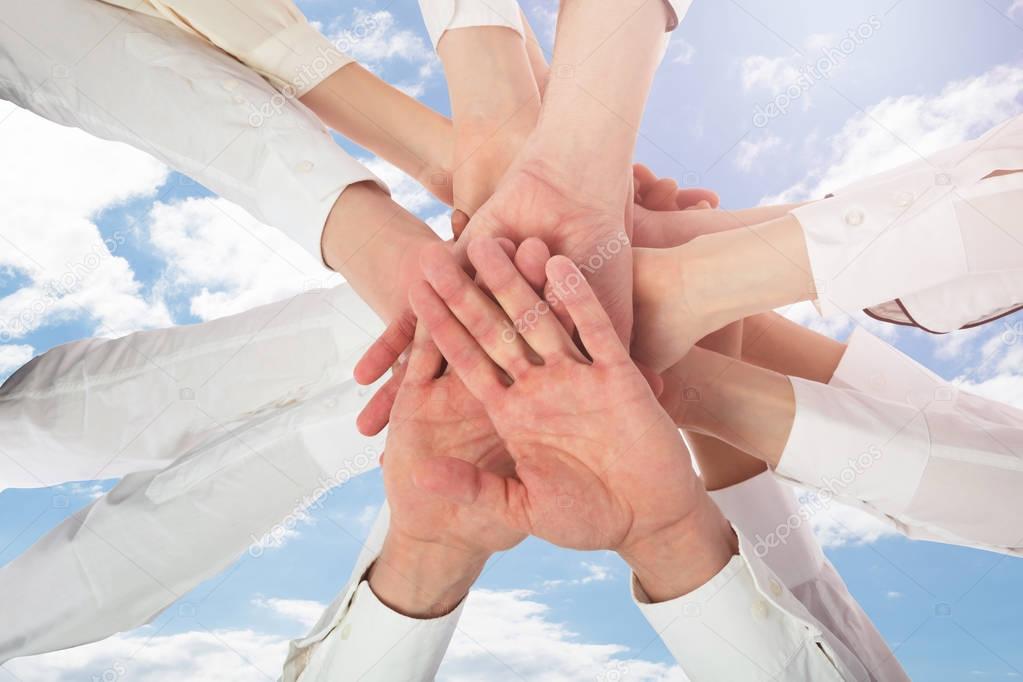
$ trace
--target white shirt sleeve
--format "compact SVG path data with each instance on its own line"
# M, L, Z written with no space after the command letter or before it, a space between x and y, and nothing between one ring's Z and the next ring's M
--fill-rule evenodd
M907 536L975 547L1012 554L1023 554L1023 452L1023 411L958 389L860 328L854 334L830 386L791 377L796 403L795 420L776 473L798 484L813 488L822 499L835 499L858 506L890 523Z
M221 0L104 0L122 7L160 17L173 23L182 29L204 38L248 66L271 82L278 90L301 97L336 70L354 61L311 25L292 0L261 0L257 2L236 2Z
M633 597L644 616L659 635L689 679L695 682L728 680L790 682L858 681L871 679L864 668L839 640L829 635L757 553L756 548L739 532L739 552L713 579L694 591L676 599L660 603L650 603L636 580L632 579Z
M869 308L876 317L940 332L949 331L995 318L1023 305L1023 224L1017 218L1023 211L1023 173L988 178L993 171L1023 169L1023 116L999 125L980 138L847 187L829 198L792 211L803 227L821 312L826 315Z
M428 33L435 48L447 30L473 27L494 26L510 28L523 36L524 32L520 8L517 0L418 0Z
M886 682L910 680L869 618L849 592L841 578L823 553L812 531L812 507L798 504L793 490L768 471L748 480L710 494L725 516L742 535L750 540L754 551L773 571L779 582L778 589L790 591L818 622L823 637L838 639L857 661L847 663L852 669L857 663L869 671L870 679ZM736 613L736 618L747 616Z
M376 597L364 576L379 553L389 525L389 508L385 502L358 560L348 584L326 611L309 635L291 643L281 682L315 682L321 680L335 682L389 682L400 680L413 682L433 680L446 652L464 606L464 601L451 613L435 619L413 619L393 611Z

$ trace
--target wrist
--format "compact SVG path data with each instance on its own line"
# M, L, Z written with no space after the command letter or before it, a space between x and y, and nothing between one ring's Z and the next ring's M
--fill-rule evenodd
M632 570L640 586L652 603L668 601L690 593L706 583L723 569L738 551L738 542L733 530L706 492L700 489L698 504L685 518L671 526L632 543L627 547L620 549L619 553Z
M385 320L392 320L407 308L407 288L414 273L418 273L417 254L422 247L439 240L430 228L393 201L388 194L373 182L362 182L347 187L337 200L326 222L321 241L323 259L327 266L344 276L357 293Z
M444 616L458 607L485 566L490 553L417 540L391 530L385 540L381 553L368 572L369 584L377 598L391 609L409 617L425 619Z

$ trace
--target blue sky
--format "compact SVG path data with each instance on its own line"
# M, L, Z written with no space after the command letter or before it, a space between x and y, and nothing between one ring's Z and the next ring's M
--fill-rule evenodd
M648 105L636 156L661 174L719 190L726 208L813 197L860 177L975 136L1023 108L1023 1L890 0L849 3L697 0L666 54ZM43 244L53 258L29 267L12 248L0 257L0 321L7 321L0 347L0 377L55 345L80 338L211 319L296 293L313 281L329 283L297 246L142 154L56 127L0 102L0 146L7 161L1 175L0 235L35 254ZM345 484L280 547L248 557L188 595L146 627L79 650L12 662L0 668L0 680L58 680L88 678L265 680L276 677L287 639L301 635L344 582L383 495L380 476L374 471ZM574 679L683 680L661 643L629 601L625 567L610 553L571 554L533 540L494 559L480 581L440 677L465 680ZM834 508L813 519L828 554L913 678L929 682L1023 678L1023 628L1017 611L1023 589L1023 562L1000 555L903 539L858 513ZM807 304L785 311L793 319L840 338L862 324L945 377L989 396L1023 406L1023 315L970 332L940 337L878 325L862 317L821 321ZM377 31L354 44L354 55L385 78L446 113L447 97L440 67L429 48L416 3L409 0L307 0L298 4L330 35L339 35L365 12L375 13ZM0 563L6 563L73 511L113 485L108 481L0 493ZM41 297L41 285L98 248L103 267L26 319L18 314ZM445 209L397 173L372 160L404 204L431 224L442 225ZM542 43L553 34L554 0L522 0ZM805 76L823 58L830 64L828 77ZM772 102L786 112L764 117Z

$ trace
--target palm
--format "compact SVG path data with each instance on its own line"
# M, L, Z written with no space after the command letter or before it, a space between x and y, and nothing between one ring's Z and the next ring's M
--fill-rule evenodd
M518 243L529 237L537 237L544 241L553 253L567 256L579 265L587 276L621 338L628 339L632 324L632 293L631 220L626 219L625 210L628 185L623 182L622 197L596 197L560 178L555 177L541 165L525 163L511 169L494 194L471 219L466 232L469 238L459 240L463 245L480 236L507 237Z
M416 460L439 454L452 455L499 475L512 475L514 465L481 405L465 388L457 376L452 374L426 382L406 381L397 395L391 427L387 439L383 469L385 486L391 508L391 528L418 541L454 545L461 549L482 550L490 553L511 548L523 539L524 535L501 526L495 527L494 520L422 491L414 485L411 473Z
M527 489L530 532L558 545L579 549L616 548L644 535L668 526L686 515L695 477L676 429L658 404L645 380L631 363L608 367L597 367L568 361L549 367L539 367L516 380L501 404L491 408L495 424L517 464L517 477Z

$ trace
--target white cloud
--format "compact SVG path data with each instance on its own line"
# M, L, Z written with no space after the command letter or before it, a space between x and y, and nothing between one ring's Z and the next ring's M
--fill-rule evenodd
M850 334L855 327L863 327L869 332L887 341L892 342L898 338L898 327L892 324L879 321L866 315L861 311L855 311L850 314L836 314L826 318L821 316L812 302L804 301L776 310L783 316L818 333L834 339L842 340Z
M903 593L896 591L888 591L885 596L889 599L898 599L904 597Z
M682 38L678 37L673 39L669 47L666 59L669 63L687 65L692 64L696 54L696 49L694 45Z
M796 82L799 77L798 62L799 57L769 57L762 55L754 55L744 58L740 67L740 76L743 87L747 91L760 88L773 92L782 92L790 85Z
M0 345L0 380L8 376L34 357L34 350L33 346L20 344L19 345L10 344L6 345Z
M767 135L757 140L742 140L737 146L735 163L738 168L745 172L750 172L755 164L762 156L779 147L782 142L780 138L774 135Z
M1023 111L1020 93L1023 89L1023 66L998 66L979 76L949 83L936 95L910 95L886 98L849 119L838 133L831 138L830 147L821 154L817 166L800 181L777 195L763 198L763 203L783 203L821 197L857 180L920 158L973 138L997 124Z
M287 650L287 640L281 637L246 630L201 630L171 635L161 635L148 627L132 633L116 635L100 642L41 656L16 659L2 666L20 682L67 682L84 679L122 679L137 682L162 682L173 679L195 682L266 682L277 679Z
M612 568L606 565L585 561L581 561L579 566L585 571L582 577L571 579L558 579L546 580L542 582L543 587L549 589L567 586L583 585L598 582L604 582L613 578L614 573Z
M411 66L416 70L417 80L409 83L395 83L400 88L414 96L422 93L427 82L438 70L439 62L431 44L416 31L399 26L393 14L385 10L368 11L356 8L352 14L351 21L335 20L330 26L326 36L341 50L372 70L379 72L395 64L403 64Z
M323 613L326 607L323 603L311 600L304 600L256 597L252 602L255 606L266 609L281 617L299 624L304 629L312 628Z
M29 283L0 300L0 331L4 341L20 338L56 321L74 319L95 321L100 335L117 336L138 329L171 324L170 315L162 302L148 299L127 260L118 254L131 235L121 232L102 235L94 221L97 214L132 200L152 196L168 177L168 170L153 158L128 146L95 138L77 129L57 125L0 100L0 147L4 148L6 162L0 168L0 206L2 246L0 250L0 266L21 273Z
M437 679L446 682L542 680L546 682L574 682L581 679L628 679L637 682L686 682L680 668L629 656L626 646L585 642L563 624L552 621L549 608L527 591L473 590ZM150 625L130 633L116 635L104 641L46 655L17 659L2 666L20 682L69 682L82 679L129 679L141 682L162 682L171 678L201 682L265 682L277 679L287 652L287 637L243 629L200 630L163 636ZM315 623L325 607L320 602L258 597L252 603L305 629Z
M826 548L834 548L852 545L870 544L884 537L898 536L897 531L890 525L867 513L856 508L838 503L832 503L826 508L815 512L812 518L812 525L814 533L821 545Z
M532 592L522 590L512 591L474 590L470 595L460 623L437 679L446 682L454 682L542 680L546 682L571 682L588 679L626 679L636 682L654 682L683 681L687 679L679 667L629 657L627 648L619 645L587 643L564 625L551 620L549 607L537 600Z
M551 49L555 38L558 13L558 0L533 0L526 8L530 23L539 42L547 49Z
M202 320L217 318L290 296L307 289L336 285L341 279L322 268L309 253L278 230L259 222L238 206L224 199L207 197L187 199L169 204L155 202L149 215L151 246L169 262L160 285L166 295L182 290L189 295L191 312Z

